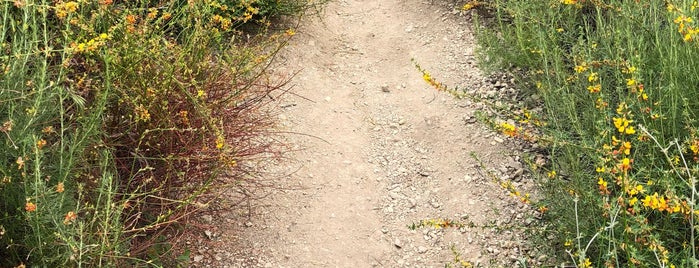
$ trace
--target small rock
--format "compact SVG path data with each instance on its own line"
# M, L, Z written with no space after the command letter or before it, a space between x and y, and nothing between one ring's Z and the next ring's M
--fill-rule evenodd
M213 217L210 215L204 215L203 214L202 219L205 223L211 223L213 221Z
M504 141L505 140L501 138L496 136L496 137L493 138L495 142L499 143L503 143Z
M196 255L193 257L193 261L196 262L200 262L202 261L204 257L201 255Z
M253 225L253 223L249 221L245 223L245 226L248 227L252 227Z
M390 91L390 89L388 85L385 84L381 86L381 88L382 92L389 93Z
M518 169L514 172L512 176L514 179L518 179L519 177L521 180L521 175L523 174L524 170L521 168Z
M411 198L410 200L409 198L410 208L415 208L417 204L417 201L416 200Z
M209 239L213 239L213 237L214 237L212 232L208 230L205 230L204 232L207 238Z
M417 250L417 251L419 254L423 254L427 252L428 250L427 248L423 246L419 246Z
M527 218L524 223L526 227L527 226L528 226L532 224L535 220L534 218Z
M403 246L400 240L396 238L394 241L394 245L395 247L400 249Z

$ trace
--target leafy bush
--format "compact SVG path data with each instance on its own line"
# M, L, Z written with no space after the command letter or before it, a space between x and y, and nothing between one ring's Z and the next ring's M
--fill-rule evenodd
M699 112L699 70L696 64L699 60L699 30L696 23L699 4L695 1L552 0L540 1L514 0L496 0L485 3L470 3L464 8L477 8L492 16L493 20L483 19L487 27L479 29L478 38L481 43L482 62L489 68L506 68L519 75L523 90L541 96L541 102L534 105L544 108L540 116L545 123L540 138L551 158L549 178L542 178L543 202L549 209L546 216L552 226L547 235L555 235L554 250L579 267L697 267L696 223L697 201L696 177L699 173L699 126L695 118Z
M264 76L270 60L294 32L269 33L264 30L270 24L267 15L299 13L310 4L302 0L268 1L111 1L18 1L1 2L0 50L0 104L0 155L4 161L0 168L0 266L121 266L164 264L166 252L153 252L151 246L169 226L182 220L200 195L223 180L236 181L253 171L250 159L275 151L272 142L262 137L272 122L258 111L266 102L268 94L284 84ZM259 33L243 32L239 26L252 23L258 25Z

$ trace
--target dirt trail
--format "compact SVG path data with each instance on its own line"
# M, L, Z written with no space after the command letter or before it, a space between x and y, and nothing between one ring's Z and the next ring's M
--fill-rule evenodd
M505 224L522 217L522 207L479 171L477 164L470 155L473 151L499 174L521 174L521 167L512 151L506 147L503 139L476 122L472 114L481 106L465 101L458 101L429 87L411 62L412 57L438 78L448 83L483 90L491 83L475 68L473 53L473 37L467 20L444 7L414 0L338 0L331 2L320 18L308 18L279 59L285 73L300 71L291 83L295 88L279 104L283 131L300 134L289 135L290 143L300 150L291 157L296 160L283 170L295 171L282 182L287 190L276 193L261 206L257 207L250 221L242 225L221 226L219 238L239 251L202 253L195 264L236 267L442 267L453 258L452 247L467 260L507 266L524 254L518 233L506 230L498 233L483 228L419 229L411 230L406 226L424 219L439 218L459 219L477 224Z

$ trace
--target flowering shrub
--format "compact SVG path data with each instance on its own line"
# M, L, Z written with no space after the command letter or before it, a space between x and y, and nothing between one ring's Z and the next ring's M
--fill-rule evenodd
M18 0L0 2L3 13L0 26L0 158L5 159L0 168L0 267L140 266L144 263L173 266L172 252L152 246L172 224L185 219L196 199L222 180L241 181L253 168L246 159L273 151L272 144L261 137L272 122L257 112L270 92L284 83L264 75L271 58L294 32L265 32L270 24L267 15L300 11L310 3L301 0L251 1L38 1ZM259 32L242 32L241 25L254 24Z
M537 125L540 134L536 140L545 140L551 160L548 175L541 178L544 205L548 209L545 218L551 220L546 236L554 238L556 255L578 267L697 267L695 217L698 216L696 180L699 170L697 132L699 70L695 67L699 48L697 41L697 1L633 1L563 0L532 1L522 0L496 0L485 3L480 1L467 4L463 9L488 9L494 17L494 21L482 21L486 27L479 29L478 38L481 44L482 64L504 68L518 67L523 80L522 89L542 96L543 114L537 115L544 123ZM499 126L503 133L516 138L519 128L508 123Z

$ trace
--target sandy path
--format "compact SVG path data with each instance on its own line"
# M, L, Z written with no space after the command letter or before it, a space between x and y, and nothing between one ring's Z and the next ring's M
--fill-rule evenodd
M457 101L428 87L410 61L412 57L445 82L470 87L482 87L484 79L473 63L473 38L466 19L450 13L448 9L413 0L340 0L331 2L320 18L312 18L302 24L296 37L280 57L281 72L299 72L292 82L293 92L280 101L282 130L301 134L289 136L289 143L301 150L290 156L297 161L282 169L294 172L282 183L288 190L279 192L256 209L255 216L244 226L223 227L222 236L230 247L242 250L234 254L216 253L217 263L237 267L440 267L453 258L452 246L468 260L485 262L495 258L508 263L523 254L518 247L518 234L507 231L496 236L491 230L475 228L437 230L425 228L412 231L406 226L420 220L441 217L471 221L477 224L500 223L515 217L521 207L478 171L476 163L468 154L475 152L499 173L506 174L521 168L514 155L501 143L502 139L473 120L473 113L479 106L466 101ZM199 258L202 264L211 263Z

